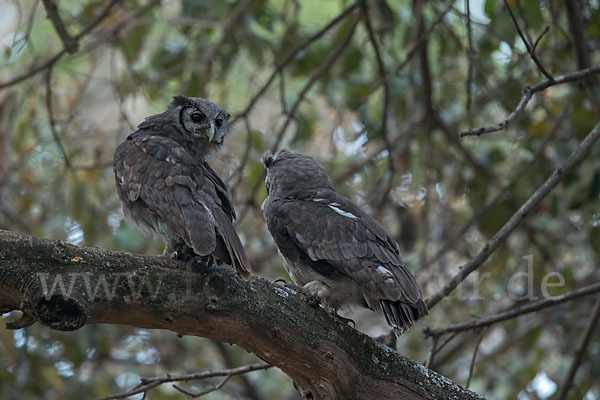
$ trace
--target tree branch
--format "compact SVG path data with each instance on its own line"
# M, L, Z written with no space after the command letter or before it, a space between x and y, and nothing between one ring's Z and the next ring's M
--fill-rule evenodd
M64 147L61 140L56 127L56 122L54 116L52 102L53 97L52 90L52 84L51 82L52 78L53 66L50 66L46 72L45 94L46 102L46 108L52 137L58 148L60 152L63 157L64 162L67 169L71 169L72 165Z
M510 123L515 120L518 115L522 112L535 93L543 91L549 87L561 84L573 82L600 73L600 65L581 70L554 78L554 80L548 80L533 86L527 87L523 90L523 95L517 106L509 115L506 119L495 125L477 128L460 132L460 137L469 136L479 136L483 134L503 130Z
M522 31L507 1L508 0L504 0L504 3L515 26L517 31L525 46L530 56L540 71L548 80L553 81L554 79L552 75L546 70L539 59L535 53L535 48L539 42L539 41L547 29L542 33L533 46L525 36Z
M210 391L214 391L219 390L222 386L218 386L222 383L224 384L227 380L236 375L240 375L254 371L268 369L274 366L270 364L260 363L258 364L252 364L240 367L218 371L209 371L184 375L168 375L160 377L148 378L141 378L141 383L136 387L128 391L121 393L104 397L99 400L106 400L123 399L138 394L143 393L165 383L176 382L185 382L195 380L199 380L216 377L225 377L218 385L212 387ZM200 397L197 394L192 394L192 396Z
M47 13L49 18L61 40L63 43L64 49L69 53L73 54L77 52L79 45L78 41L69 34L61 17L56 3L54 0L42 0Z
M330 317L322 308L313 306L293 290L280 287L260 278L253 278L248 282L242 282L231 269L217 266L193 271L185 268L184 263L162 257L152 257L94 248L83 248L63 243L0 230L0 313L20 309L24 316L18 321L7 324L10 329L23 328L38 321L56 330L75 330L86 324L106 323L127 325L148 329L165 329L184 335L201 336L228 343L235 343L281 369L292 378L302 395L320 399L328 398L381 399L482 399L478 395L460 387L447 379Z
M344 52L348 47L351 41L357 26L362 16L360 13L352 23L352 25L342 41L329 56L310 76L308 81L299 93L295 102L290 110L287 114L283 124L275 136L275 140L270 150L273 154L277 151L285 133L295 116L298 109L308 93L314 85L332 66L335 62ZM254 198L259 188L262 184L265 176L265 171L263 171L255 183L251 190L244 207L239 215L238 222L244 220L250 204L254 204Z
M69 52L66 47L47 60L47 61L36 67L32 67L29 71L6 82L0 84L0 90L19 83L53 66L57 62L66 54ZM103 19L107 17L113 7L123 0L112 0L89 25L71 39L77 43L86 35L94 29Z
M493 206L509 194L515 186L543 156L547 146L554 138L562 124L565 115L569 108L565 107L564 111L558 116L556 121L548 134L545 135L539 147L533 155L528 163L516 173L513 179L505 185L502 185L498 192L482 207L478 209L460 229L451 234L451 236L437 252L429 259L421 264L419 269L419 273L425 270L449 250L454 249L457 242L462 239L468 230Z
M289 52L284 58L276 67L266 82L249 102L246 108L233 119L229 124L229 127L233 125L242 117L248 115L255 105L275 79L288 64L291 63L298 54L324 35L331 29L353 13L358 6L358 3L353 3L332 20L325 26L304 42Z
M570 367L562 389L558 398L560 400L565 400L569 391L573 384L575 375L584 357L586 351L594 334L597 332L596 328L600 319L600 296L598 296L591 314L591 317L581 338L580 343L576 352L575 357Z
M600 137L600 123L598 123L566 160L531 196L515 213L491 239L471 261L461 267L459 272L439 291L425 302L430 310L440 301L447 296L471 273L482 265L493 252L497 249L525 218L530 211L559 183L567 172L574 166L584 159L593 145L597 142Z
M551 298L541 300L520 306L507 311L502 312L482 318L477 319L467 322L456 324L445 328L432 330L428 328L424 330L427 336L437 337L449 333L472 330L492 325L496 323L515 318L519 316L542 310L584 296L600 292L600 282L571 291L559 296L555 296Z

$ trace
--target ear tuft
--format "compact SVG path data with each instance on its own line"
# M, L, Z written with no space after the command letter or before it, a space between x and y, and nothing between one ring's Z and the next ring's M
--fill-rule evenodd
M176 106L182 106L187 104L190 102L188 98L184 96L180 95L175 95L177 96L173 96L173 99L172 104Z
M275 157L270 152L266 152L263 156L262 160L265 167L267 169L272 165L275 159Z

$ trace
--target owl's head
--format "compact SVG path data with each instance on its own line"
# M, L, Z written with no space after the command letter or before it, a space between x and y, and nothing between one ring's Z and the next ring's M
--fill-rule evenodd
M213 103L207 100L202 98L178 96L174 96L173 101L169 107L178 117L176 122L185 133L204 141L221 145L227 132L227 122L230 118L230 114Z
M164 135L172 138L195 157L206 162L221 147L227 132L230 114L213 103L202 98L179 96L174 96L172 101L163 113L146 117L138 126L136 134Z
M298 153L290 152L284 148L274 155L268 153L264 155L263 161L266 171L266 177L265 182L268 194L276 198L282 198L295 193L310 189L327 188L332 189L333 185L325 169L311 157Z

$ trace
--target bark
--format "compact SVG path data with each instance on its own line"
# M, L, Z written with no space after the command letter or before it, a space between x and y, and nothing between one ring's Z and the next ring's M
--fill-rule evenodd
M478 395L460 387L441 375L399 354L390 348L333 319L317 305L290 289L278 286L255 276L247 282L241 281L230 268L222 267L189 267L179 261L94 248L87 248L0 230L0 312L22 310L22 319L6 325L11 329L23 328L38 321L52 329L68 331L77 329L87 324L121 324L148 329L165 329L184 335L202 336L226 343L234 343L281 369L292 378L304 397L317 399L482 399Z

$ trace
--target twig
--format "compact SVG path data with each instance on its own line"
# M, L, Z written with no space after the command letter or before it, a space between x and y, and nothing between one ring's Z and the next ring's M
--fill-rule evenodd
M63 157L66 168L70 170L72 166L68 156L58 134L56 127L56 123L53 115L52 102L52 91L51 80L53 68L52 66L47 69L46 75L46 89L45 93L46 101L46 106L50 128L54 142L55 142L60 152Z
M395 175L394 160L394 154L388 132L388 127L390 95L389 81L386 80L387 73L381 52L374 30L370 21L370 17L368 7L366 0L361 0L361 6L364 22L367 29L369 40L374 50L381 81L383 82L383 105L381 127L381 135L388 153L388 164L389 178L388 183L378 202L377 210L384 210L383 206L389 196L392 189Z
M550 80L554 80L553 76L544 68L541 62L535 53L534 48L530 42L525 36L522 31L507 1L508 0L504 0L504 3L516 28L519 35L524 43L529 54L532 59L540 71L544 76Z
M463 237L470 227L476 222L495 204L505 197L520 180L533 166L543 155L547 145L555 136L564 120L563 117L569 108L565 107L564 111L557 119L555 125L551 128L550 133L546 135L539 147L533 155L531 159L514 177L510 182L502 187L494 197L481 208L457 231L446 242L431 258L423 263L419 270L420 273L425 270L449 250L455 247L456 242Z
M430 309L434 307L437 303L447 296L471 273L482 265L493 252L497 249L525 218L530 211L559 183L567 172L574 166L584 159L593 145L595 144L600 137L600 123L598 123L560 167L556 169L553 173L512 216L471 261L461 267L459 272L438 292L427 300L427 304Z
M535 51L539 43L544 36L545 34L549 32L549 26L546 26L542 33L539 35L532 47L532 51Z
M266 82L249 102L246 108L231 121L229 125L232 126L242 117L251 111L259 99L265 92L278 75L289 63L293 61L297 54L298 54L314 42L320 38L331 29L354 12L358 5L357 3L353 3L325 26L311 37L288 53L284 58L276 67Z
M425 366L429 369L432 364L434 360L435 355L437 352L437 348L439 340L439 336L432 336L432 345L426 364L425 362Z
M271 152L275 152L277 150L285 132L295 115L295 114L305 97L313 86L320 78L334 63L347 48L354 34L360 18L356 18L348 33L337 48L335 50L311 75L307 83L300 92L297 99L289 112L285 121L278 133L275 141L271 148Z
M172 382L178 382L194 380L198 380L222 376L227 377L223 384L230 378L233 376L243 374L254 371L268 369L274 366L270 364L260 363L256 364L252 364L236 368L228 369L217 371L209 371L184 375L167 375L163 377L146 378L142 378L140 385L126 392L108 396L102 398L99 400L123 399L140 393L144 393L162 384ZM188 394L197 397L199 394Z
M68 53L72 54L76 53L79 47L78 41L69 34L61 17L56 4L54 0L42 0L47 13L50 20L60 38L63 43L64 48Z
M584 19L581 13L581 8L578 3L568 0L564 0L564 5L574 46L578 68L583 69L590 67L592 63L590 48L587 44L588 40L584 30ZM596 114L600 114L600 94L598 91L598 81L591 76L587 81L584 87L584 91L592 104Z
M465 388L466 387L467 389L470 385L471 380L473 375L476 359L479 348L484 336L485 330L484 328L479 334L478 337L473 353L469 369L469 373Z
M4 83L0 83L0 90L13 85L21 82L51 67L67 52L63 49L45 62L45 63L33 68L26 73L10 80Z
M436 18L427 29L422 32L418 37L413 46L408 52L401 63L392 71L388 73L385 79L382 79L375 83L370 89L365 98L367 98L383 84L390 81L400 73L412 60L415 55L417 55L424 42L428 39L430 35L437 26L437 25L441 23L446 15L453 7L453 1L449 1L447 6Z
M522 112L535 93L542 91L552 86L577 81L592 75L600 73L600 65L599 65L557 77L553 80L548 80L533 86L527 87L524 89L522 97L517 106L509 115L506 119L495 125L477 128L466 131L460 132L459 136L461 137L478 135L503 130L510 123L515 120L518 115Z
M310 77L307 83L299 93L296 101L287 115L283 124L276 135L276 139L270 150L274 154L278 148L289 125L293 119L297 110L307 94L313 86L319 79L334 63L337 59L346 49L351 41L360 19L359 15L354 22L348 33L339 46L335 50L313 73ZM264 170L255 183L245 203L245 206L240 216L239 221L241 221L245 216L249 206L254 204L253 200L261 184L264 177Z
M352 164L344 171L332 178L333 182L338 184L347 181L353 175L369 164L371 164L387 149L385 145L380 147L369 156L359 162ZM395 153L398 151L399 145L403 137L413 131L415 127L422 123L424 119L423 113L415 116L409 121L401 127L402 131L397 134L393 140L392 145L392 149Z
M249 160L249 157L252 144L252 132L249 121L248 117L244 115L243 119L244 119L246 135L246 141L244 153L240 162L240 163L236 169L231 175L228 181L231 181L235 176L235 182L231 186L233 194L235 192L243 177L243 171Z
M569 391L573 384L575 375L583 360L585 352L588 347L593 336L596 332L596 327L600 319L600 294L596 300L590 319L582 336L574 358L569 370L561 391L558 400L565 400Z
M466 10L466 22L468 39L468 43L467 56L469 64L468 65L466 89L467 93L467 104L466 106L467 112L469 115L471 111L472 99L472 85L474 68L473 67L473 57L474 59L473 50L472 30L471 23L470 0L465 0Z
M449 336L441 345L437 346L436 350L431 354L430 355L430 362L427 366L427 367L432 369L436 369L436 364L434 364L435 358L436 355L440 353L443 348L448 345L451 341L457 337L460 333L457 332ZM459 348L463 346L460 343L458 344ZM443 364L444 360L442 360ZM438 364L440 363L438 360Z
M17 39L17 35L15 35L13 41L12 46L16 45L17 43L21 42L23 43L16 51L18 54L22 50L25 45L29 44L29 47L32 48L33 46L31 45L30 38L31 32L36 11L39 4L39 0L35 0L33 6L32 4L31 10L29 14L27 26L25 33L21 38Z
M499 322L515 318L527 314L545 309L584 296L600 292L600 281L593 284L579 288L564 294L550 298L537 301L486 317L477 319L471 321L460 323L443 328L433 330L428 328L423 331L428 336L440 336L446 334L471 330L489 326Z
M227 18L222 27L222 34L219 40L207 49L201 63L203 67L202 74L202 78L203 82L209 82L212 74L212 68L214 60L218 52L229 38L235 27L239 26L238 22L251 5L252 0L242 0L227 14Z
M467 162L472 165L475 172L481 176L484 180L495 181L495 179L486 167L481 164L469 151L461 142L451 129L447 125L439 115L434 105L433 96L433 86L430 68L429 58L427 49L428 43L428 39L424 32L431 31L425 29L425 23L423 15L423 2L418 2L421 6L419 9L419 15L417 19L417 31L423 39L419 41L421 44L419 48L420 67L426 112L429 114L429 118L441 131L450 143L454 144L459 151L464 157Z
M245 394L248 398L248 400L262 400L262 397L254 385L248 377L244 374L238 376L245 390ZM231 368L235 365L235 361L233 356L230 351L231 347L224 344L224 343L216 341L212 341L221 355L224 363L227 368Z
M51 67L64 56L67 52L66 48L63 49L47 60L47 61L36 67L32 67L29 71L6 82L0 84L0 90L21 82ZM97 26L109 13L114 6L123 0L112 0L89 25L72 38L77 42L81 39Z
M280 85L279 86L280 100L282 111L284 115L288 113L286 101L285 88L285 77L282 70L279 73L279 81Z
M195 393L189 391L185 391L176 385L173 385L173 387L182 392L187 394L191 396L191 398L197 398L212 392L220 390L225 384L232 376L233 375L227 375L216 385L213 386L200 392Z
M380 76L383 83L384 94L384 98L381 133L385 144L391 158L392 154L390 141L388 135L388 120L390 92L389 87L389 83L386 79L387 74L380 48L371 23L367 4L366 0L361 0L361 7L364 17L364 23L367 29L369 40L374 51ZM393 169L393 164L390 160L390 167Z

